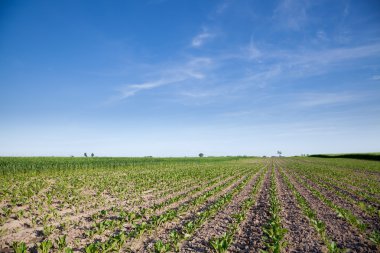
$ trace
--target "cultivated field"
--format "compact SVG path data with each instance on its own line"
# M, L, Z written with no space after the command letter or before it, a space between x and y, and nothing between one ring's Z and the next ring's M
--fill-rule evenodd
M142 158L0 158L0 252L210 252L279 252L379 252L380 245L380 162L338 158L227 158L178 158L174 159Z

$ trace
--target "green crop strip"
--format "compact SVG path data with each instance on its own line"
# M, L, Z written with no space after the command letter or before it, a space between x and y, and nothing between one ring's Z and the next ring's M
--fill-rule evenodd
M368 215L380 217L380 210L373 206L365 203L364 202L356 201L346 194L337 190L332 186L324 182L317 177L313 176L308 173L304 173L304 174L307 179L312 181L319 186L329 190L333 193L337 195L346 201L358 207L362 210L366 212Z
M333 220L350 224L348 233L353 232L359 244L369 252L380 244L379 222L380 212L380 188L378 182L380 178L380 166L379 162L336 158L291 158L271 159L234 157L214 158L76 158L42 157L24 158L0 157L0 234L1 240L0 251L11 252L49 252L70 253L74 250L84 252L118 252L129 251L128 247L138 251L144 250L156 252L176 251L185 245L191 247L192 239L197 232L202 233L216 222L218 234L209 241L196 237L208 251L227 252L237 237L242 224L250 217L263 183L268 179L268 202L271 220L265 227L265 251L286 251L278 228L284 220L276 218L279 198L275 194L279 180L285 183L312 227L316 230L329 252L341 251L326 233L326 225L317 218L317 210L311 210L310 203L303 204L295 189L305 190L338 215ZM275 169L276 181L268 167L261 169L265 163L277 163L285 165L286 170ZM231 217L224 226L219 226L220 217L224 218L228 212ZM257 172L254 181L249 179ZM294 188L289 187L289 183L294 183ZM305 183L311 183L308 189Z
M28 243L14 242L15 251L26 252L30 246L41 252L51 251L58 252L73 252L70 247L82 249L87 252L104 252L110 249L116 249L120 246L126 244L120 242L132 239L134 230L141 230L138 234L152 231L166 222L177 218L181 214L206 202L211 197L230 185L240 176L252 170L248 167L236 162L238 159L156 159L78 159L46 158L26 159L0 158L0 170L5 177L0 177L0 200L4 204L0 210L0 226L15 219L23 222L29 220L31 229L42 231L43 241L32 246ZM82 242L77 240L66 242L65 231L81 228L88 241L99 235L109 237L105 242L91 243L84 247ZM186 208L182 206L168 210L159 215L154 213L170 205L190 197L184 204ZM80 221L65 219L75 215L81 219L86 218L86 222L93 220L93 225L88 229L87 225L83 227ZM140 207L145 200L143 197L146 191L151 200L147 208ZM156 203L154 199L165 197L168 193L175 195ZM138 211L130 211L122 205L138 207ZM5 235L9 232L4 228L0 228L0 236ZM213 186L210 191L202 193L205 189ZM80 214L90 211L89 217ZM124 229L128 231L119 234L116 232ZM21 161L18 165L14 160ZM63 216L59 211L64 210ZM59 236L53 237L57 232ZM219 184L227 179L225 183Z
M321 164L301 164L297 161L292 160L289 164L292 168L306 172L310 173L328 182L333 185L337 185L347 191L355 195L357 195L365 199L370 202L380 204L380 199L372 195L375 194L380 194L380 188L378 182L374 182L370 180L370 177L366 176L359 183L358 175L352 176L350 174L346 169L338 169L334 166L321 166ZM354 186L360 189L351 189L347 186ZM349 166L349 163L345 163L344 167L345 166ZM358 163L357 166L361 166Z
M156 211L162 208L178 201L190 195L200 192L204 189L215 184L219 181L223 181L227 176L210 181L203 187L198 187L186 193L169 199L165 201L158 204L153 204L152 207L143 210L139 213L119 210L119 217L115 220L116 219L108 220L103 220L98 223L94 223L93 227L86 231L85 233L87 237L92 238L96 234L101 234L108 229L112 230L116 228L121 229L123 224L124 225L126 224L121 222L125 220L132 224L137 220L143 218L143 215ZM107 210L103 210L98 214L92 216L93 219L103 218L108 212ZM163 220L158 218L159 216L153 216L154 222L159 223Z
M308 202L297 190L283 171L280 168L280 173L284 181L290 190L291 190L295 197L298 205L306 217L308 218L309 222L319 234L322 240L327 247L329 252L331 253L340 252L344 252L344 249L342 249L338 248L336 243L328 237L327 233L326 232L326 226L324 222L318 219L316 214Z
M143 209L139 212L138 213L134 212L128 212L122 213L121 217L120 218L121 222L125 217L128 222L134 226L139 226L139 224L135 223L137 221L141 219L153 210L153 208L151 209ZM153 215L150 217L150 221L152 224L157 226L167 220L167 215L172 216L174 212L176 213L179 211L177 210L170 210L165 213L161 215ZM212 195L212 193L217 191L228 185L234 181L239 175L237 176L232 178L226 182L221 185L217 186L216 186L210 191ZM111 221L103 221L99 224L105 224L105 228L101 230L101 234L103 232L110 227L113 229L117 227L116 226L112 226L113 222ZM95 224L94 228L100 225L96 224ZM146 231L142 230L138 233L141 235L141 231ZM142 229L146 226L142 225ZM107 224L112 224L108 226Z
M281 222L280 213L281 209L279 200L277 196L277 190L275 176L274 168L272 166L271 173L271 183L269 196L270 208L269 212L270 218L267 225L263 228L264 236L264 240L265 250L261 250L261 252L270 253L280 253L281 249L285 248L287 244L284 240L285 235L288 231L282 226Z
M239 212L231 214L234 220L229 226L226 232L222 236L212 238L209 243L212 248L216 253L220 253L227 252L228 248L232 243L240 224L246 219L247 213L251 207L255 204L257 197L258 190L262 187L264 177L267 169L263 169L260 173L259 177L253 187L248 198L243 201Z
M380 245L380 241L376 241L376 236L380 232L375 230L368 233L366 233L368 226L368 225L358 218L348 210L337 205L332 201L320 192L307 183L305 180L294 174L294 176L298 181L303 183L303 184L311 193L336 212L337 216L345 220L354 227L356 228L363 234L371 241L375 243L377 246Z
M211 205L206 209L201 212L199 212L194 220L189 221L184 225L180 231L175 230L171 232L171 241L165 244L172 250L177 251L180 249L180 244L185 240L189 240L195 232L198 229L209 219L213 217L217 212L223 208L229 203L231 202L232 198L240 192L252 178L253 176L247 177L235 187L232 191L221 196ZM155 242L161 244L162 241Z
M124 234L127 238L138 238L147 232L152 231L156 229L163 224L176 218L181 214L184 213L194 206L198 206L204 203L208 198L233 184L235 182L232 180L227 182L220 186L219 186L196 198L187 204L182 205L176 209L172 209L158 216L154 215L148 221L133 225L133 229L131 231L124 233L119 233L116 237L120 235L120 234ZM112 250L115 246L120 244L118 242L113 235L110 239L103 243L92 243L86 247L92 247L99 250L102 247Z

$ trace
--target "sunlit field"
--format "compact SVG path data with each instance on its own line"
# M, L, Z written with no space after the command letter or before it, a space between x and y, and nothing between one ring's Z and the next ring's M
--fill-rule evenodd
M0 232L0 252L206 252L314 252L375 252L380 249L380 162L349 159L300 157L296 158L263 158L241 157L204 158L87 158L0 158L0 203L1 207Z

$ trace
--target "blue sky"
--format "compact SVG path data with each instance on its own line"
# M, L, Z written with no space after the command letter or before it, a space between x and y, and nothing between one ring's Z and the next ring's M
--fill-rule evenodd
M207 155L271 155L280 150L286 155L309 153L328 153L380 151L380 1L326 1L281 0L277 1L222 0L78 1L5 1L0 2L0 155L81 155L85 152L103 156L193 156L201 152Z

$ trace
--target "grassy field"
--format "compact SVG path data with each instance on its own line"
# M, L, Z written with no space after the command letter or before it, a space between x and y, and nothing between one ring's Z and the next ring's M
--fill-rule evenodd
M2 157L0 163L0 252L200 252L302 252L379 252L380 245L380 162L374 161L339 158L300 157L294 158L259 158L245 157L195 158L11 158Z
M319 154L311 155L311 157L332 158L349 158L356 159L369 160L380 161L380 153L348 153L346 154Z

